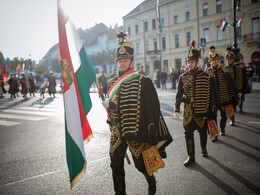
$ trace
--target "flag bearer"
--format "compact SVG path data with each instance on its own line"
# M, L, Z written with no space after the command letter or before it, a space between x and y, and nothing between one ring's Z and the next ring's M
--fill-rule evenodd
M165 148L172 140L172 138L161 114L159 100L155 89L153 83L150 78L140 74L134 70L134 47L132 43L124 41L126 36L122 31L117 34L119 43L117 47L117 51L115 60L118 64L119 74L118 76L109 80L109 93L108 91L109 100L102 103L105 108L109 108L110 112L108 120L111 132L110 147L110 155L113 180L115 194L126 194L125 181L124 160L127 148L129 148L132 155L135 166L141 173L143 173L148 183L148 194L156 194L156 182L154 174L148 175L144 162L142 151L149 145L156 145L159 143L163 143L161 147L158 149L162 157L166 158Z

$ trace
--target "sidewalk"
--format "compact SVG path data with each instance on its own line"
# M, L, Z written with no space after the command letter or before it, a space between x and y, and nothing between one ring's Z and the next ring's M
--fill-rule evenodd
M170 91L168 92L173 91L174 91L176 90L172 90L171 87L171 83L168 81L166 84L167 90L163 90L162 88L157 88L157 90L164 91ZM260 82L253 82L252 90L255 91L260 90ZM178 84L176 84L176 89L177 91Z

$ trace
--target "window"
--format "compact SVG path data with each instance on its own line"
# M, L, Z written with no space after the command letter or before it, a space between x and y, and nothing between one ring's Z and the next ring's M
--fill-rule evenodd
M206 40L206 42L209 42L209 28L205 28L207 29L203 29L203 35Z
M223 31L222 31L218 29L219 27L218 25L217 27L217 40L223 40Z
M148 22L144 22L145 33L146 32L148 31Z
M130 37L131 33L131 29L132 28L128 27L128 34Z
M216 3L216 12L218 13L222 12L222 0L217 0Z
M242 30L241 26L237 28L236 29L236 35L237 37L241 37L242 35Z
M191 40L191 32L186 32L186 44L188 45Z
M140 44L138 43L136 43L136 54L139 54L140 52Z
M179 35L177 35L179 34L175 35L175 48L179 48Z
M253 38L252 36L253 40L259 40L259 33L260 35L259 31L260 33L259 26L259 18L253 18L252 21L252 30Z
M138 34L139 28L138 30L138 25L135 25L135 33Z
M174 23L174 24L178 24L178 14L176 12L173 17Z
M152 29L155 30L156 28L156 20L154 18L152 21Z
M149 41L146 41L145 43L146 51L149 51Z
M185 20L188 21L190 20L190 10L186 10L185 13Z
M160 20L161 18L161 27L164 27L165 25L164 17L161 16Z
M259 0L252 0L252 4L253 3L259 2Z
M203 16L208 16L208 4L206 3L207 4L203 4Z
M162 39L162 50L166 50L166 40L164 36Z
M154 51L158 52L157 51L157 39L155 39L157 38L153 39Z

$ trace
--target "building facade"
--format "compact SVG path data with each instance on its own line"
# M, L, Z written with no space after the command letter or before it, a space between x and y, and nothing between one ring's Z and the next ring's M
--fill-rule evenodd
M159 34L155 8L157 0L145 0L128 14L123 17L124 23L124 28L128 33L128 40L132 42L135 46L135 68L138 69L142 64L145 68L147 74L152 76L156 68L160 69L165 68L168 72L172 66L175 70L185 68L186 64L186 56L188 49L188 44L190 40L195 40L201 52L200 66L204 69L208 61L209 46L214 45L217 51L221 54L223 60L228 45L232 45L234 41L233 14L233 0L160 0L159 4L162 32ZM240 0L240 5L239 9L236 13L236 22L243 16L242 26L237 29L237 42L240 49L241 56L246 64L253 61L255 69L255 79L260 82L260 43L259 39L260 35L260 2L257 0ZM228 22L229 24L224 31L218 30L221 20ZM201 38L206 39L206 48L203 42L201 46Z

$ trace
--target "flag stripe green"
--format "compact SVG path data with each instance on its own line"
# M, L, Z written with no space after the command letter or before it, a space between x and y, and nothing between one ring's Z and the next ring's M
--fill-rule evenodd
M79 148L72 138L71 137L67 129L67 125L66 116L65 118L65 130L66 148L67 160L67 164L69 171L70 182L72 182L73 178L74 178L81 172L84 167L85 162L85 158L83 157L81 152Z
M95 79L96 73L91 61L90 60L84 48L84 46L83 45L79 53L81 64L75 75L76 75L76 77L80 94L83 106L86 114L89 112L92 106L91 99L89 93L90 88L92 84Z
M225 22L222 32L223 30L224 32L227 26L227 22Z

